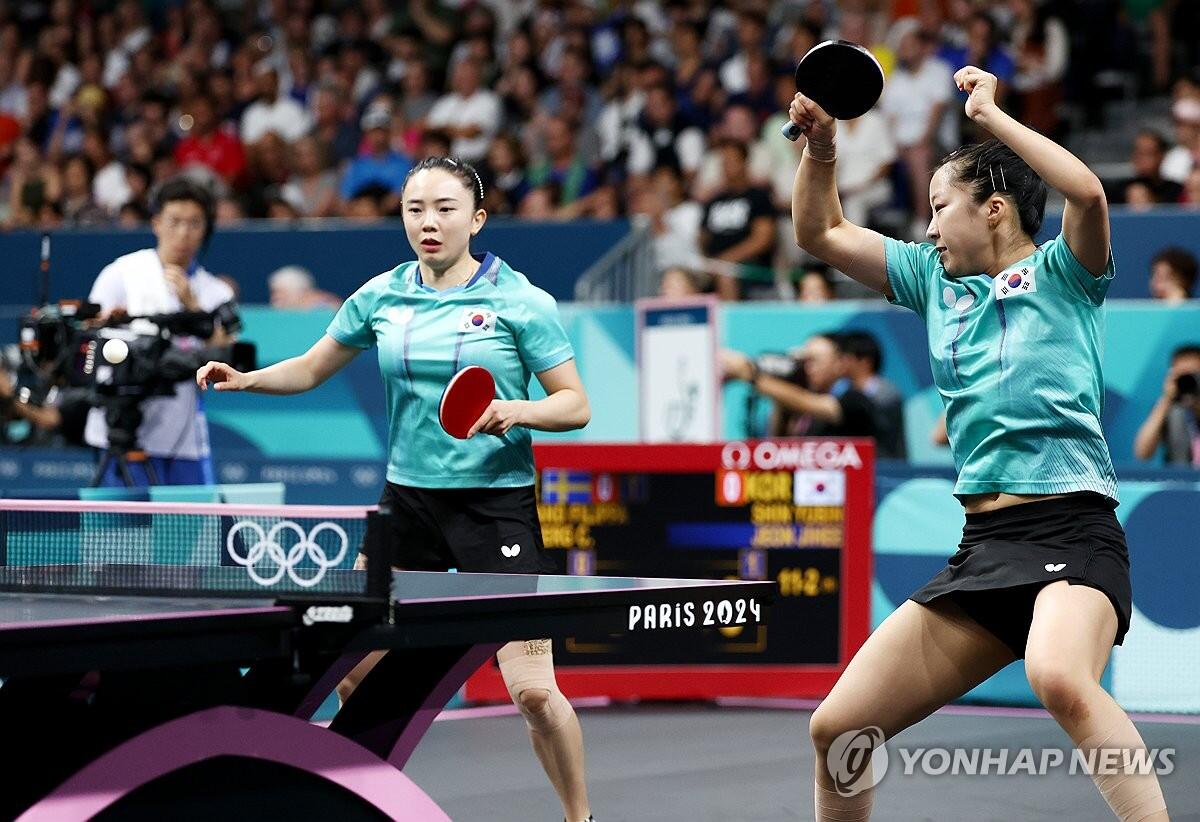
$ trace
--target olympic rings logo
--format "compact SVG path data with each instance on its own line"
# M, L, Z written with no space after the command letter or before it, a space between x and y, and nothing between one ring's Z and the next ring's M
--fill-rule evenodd
M237 564L245 567L252 580L262 586L272 586L279 582L285 574L297 585L307 588L319 583L329 569L338 566L345 557L349 544L349 539L344 529L335 522L321 522L306 533L302 526L290 520L278 522L267 531L256 522L244 520L235 524L228 533L226 543L228 556ZM328 557L325 550L316 540L317 535L330 530L341 543L333 558ZM243 529L248 530L255 538L242 555L234 543ZM306 556L316 567L316 573L310 577L302 576L296 569ZM296 536L297 542L286 550L278 539L283 532L290 532ZM259 570L259 565L265 563L268 573Z

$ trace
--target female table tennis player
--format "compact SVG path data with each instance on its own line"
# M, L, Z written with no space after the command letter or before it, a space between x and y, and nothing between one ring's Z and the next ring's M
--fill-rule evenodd
M795 179L792 222L802 248L920 316L927 326L932 372L947 411L948 434L959 476L954 492L967 512L962 542L946 567L882 623L866 642L811 719L810 731L817 755L815 798L817 820L867 820L873 791L841 790L829 773L839 734L873 726L890 738L1022 656L1032 690L1084 754L1099 749L1143 749L1144 743L1127 715L1098 683L1113 646L1121 643L1130 623L1131 597L1126 542L1115 515L1117 483L1100 422L1103 387L1100 356L1103 300L1114 273L1106 199L1099 179L1071 153L1005 114L995 103L996 77L970 65L955 73L955 84L969 94L965 113L997 139L954 151L938 168L928 190L933 213L924 244L902 243L844 220L835 186L836 126L830 116L805 95L795 95L789 118L810 135ZM1119 768L1092 777L1115 814L1122 820L1166 820L1165 803L1156 776L1125 773ZM1061 234L1038 248L1033 241L1042 219L1049 185L1066 197Z
M346 300L323 336L305 354L244 375L223 363L208 363L196 373L200 387L277 394L296 394L321 384L362 350L377 343L389 414L389 462L380 504L391 506L397 565L409 570L459 570L467 572L538 573L543 545L534 492L534 469L530 429L558 431L580 428L590 420L589 406L554 299L493 254L471 254L470 241L485 225L482 184L473 167L456 159L437 157L423 160L408 174L402 194L405 232L418 259L373 278ZM533 746L571 822L590 819L585 779L582 735L577 716L556 685L549 639L508 643L497 655L500 669L513 700L527 721ZM465 365L482 365L495 377L497 395L466 439L451 438L438 424L439 400L448 381ZM344 699L377 661L374 654L338 687ZM535 374L548 396L535 402L527 398L530 375Z

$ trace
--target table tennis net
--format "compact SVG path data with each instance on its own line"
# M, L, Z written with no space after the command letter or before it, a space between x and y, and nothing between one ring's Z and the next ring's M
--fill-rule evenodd
M368 593L366 574L352 570L366 535L369 507L333 506L245 505L216 503L115 502L0 499L0 591L140 593L171 595L190 591L198 594L265 597Z

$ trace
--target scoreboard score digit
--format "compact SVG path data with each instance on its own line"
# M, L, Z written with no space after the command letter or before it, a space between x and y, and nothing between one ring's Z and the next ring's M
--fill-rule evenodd
M634 630L618 635L569 637L554 642L558 681L570 696L683 699L725 696L823 697L869 632L871 518L873 514L873 442L866 440L795 439L693 445L605 445L554 443L536 445L539 511L547 552L560 573L583 575L777 580L779 591L762 624L714 621L709 627L667 634L657 630ZM486 666L468 683L467 698L500 700L508 696L493 666Z

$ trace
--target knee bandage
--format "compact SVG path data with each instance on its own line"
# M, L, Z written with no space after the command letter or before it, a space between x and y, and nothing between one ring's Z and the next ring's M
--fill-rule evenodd
M531 641L508 643L497 655L500 671L513 702L522 713L531 731L542 734L552 733L566 723L574 713L570 705L559 689L555 681L550 640L531 640Z
M1123 822L1135 822L1166 810L1165 801L1154 768L1138 767L1138 755L1146 756L1145 745L1133 724L1127 721L1121 725L1096 734L1084 740L1078 747L1091 768L1093 781L1116 816Z

